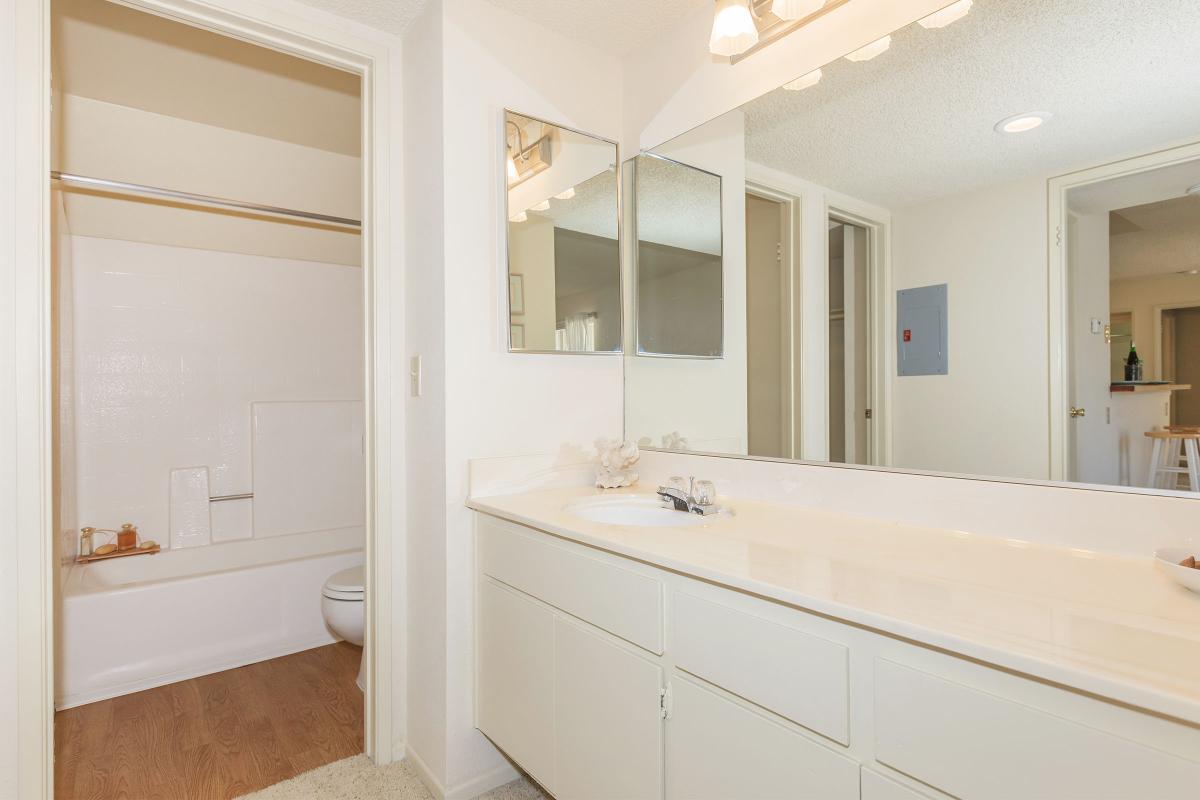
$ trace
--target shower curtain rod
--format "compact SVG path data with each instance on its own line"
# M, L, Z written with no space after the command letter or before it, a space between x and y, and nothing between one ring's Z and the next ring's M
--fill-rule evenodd
M270 206L186 192L119 181L89 177L57 171L50 171L50 177L63 183L91 189L133 193L175 199L190 203L231 208L239 210L275 215L293 217L347 227L361 228L361 221L357 220L312 212Z

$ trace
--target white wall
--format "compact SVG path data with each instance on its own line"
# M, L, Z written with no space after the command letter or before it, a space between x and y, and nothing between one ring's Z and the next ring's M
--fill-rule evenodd
M362 401L362 271L355 267L75 236L72 241L75 300L74 316L77 405L78 518L81 524L112 529L129 520L138 524L142 535L169 547L169 473L174 468L209 466L212 495L251 492L251 403L267 401ZM244 538L252 535L252 500L212 505L213 542Z
M663 437L677 432L688 439L690 448L744 454L748 444L747 421L745 183L744 114L735 110L654 150L657 154L721 175L723 324L724 357L717 359L666 358L637 356L633 348L633 320L626 320L626 336L630 344L625 361L625 436L633 440L648 439L651 445L660 447ZM632 283L627 270L626 297L631 299ZM629 240L626 252L635 245Z
M968 474L1047 479L1049 466L1046 238L1046 180L1032 179L892 210L893 290L947 283L949 374L942 376L893 377L893 466Z
M611 139L619 139L621 114L620 63L487 4L462 0L433 1L406 37L406 65L421 72L407 80L406 113L422 122L407 126L415 140L406 147L411 171L407 183L410 268L409 349L425 359L425 395L410 402L410 494L424 505L411 520L409 746L441 790L477 791L512 775L511 768L473 726L473 518L465 506L469 457L587 446L599 435L618 435L621 429L621 358L602 355L525 355L507 353L503 135L504 107Z

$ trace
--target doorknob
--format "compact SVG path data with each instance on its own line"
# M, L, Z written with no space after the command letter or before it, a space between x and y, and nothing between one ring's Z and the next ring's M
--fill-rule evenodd
M1075 418L1085 417L1086 413L1086 409L1082 408L1072 407L1069 412L1070 417Z

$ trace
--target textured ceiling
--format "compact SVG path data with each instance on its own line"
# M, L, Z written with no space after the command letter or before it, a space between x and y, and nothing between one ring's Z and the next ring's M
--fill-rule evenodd
M654 38L671 29L683 18L705 7L713 7L711 0L489 0L494 5L536 22L566 37L589 45L613 55L621 56L649 44ZM708 42L700 42L697 47L706 47Z
M1200 38L1200 11L1195 0L1156 0L1152 4L1121 0L977 0L969 16L943 29L929 30L913 25L896 33L890 50L869 62L838 61L826 67L820 84L800 92L776 90L746 105L748 159L885 206L894 207L1030 176L1048 176L1195 137L1200 129L1200 64L1195 47ZM1005 136L992 130L996 122L1012 114L1037 110L1055 115L1037 131Z
M56 86L65 93L357 157L360 149L359 76L102 0L54 0L53 38Z
M344 17L378 29L397 34L404 33L409 23L418 16L429 0L298 0L306 5ZM481 0L471 0L476 3Z
M1184 196L1156 202L1112 212L1110 219L1110 260L1111 278L1117 279L1160 274L1171 274L1200 269L1200 196Z

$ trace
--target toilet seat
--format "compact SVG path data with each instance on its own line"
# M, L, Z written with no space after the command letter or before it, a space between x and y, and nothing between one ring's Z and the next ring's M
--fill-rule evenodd
M364 571L363 566L356 566L338 572L333 575L325 582L322 592L323 596L329 599L351 601L363 601L364 595Z

